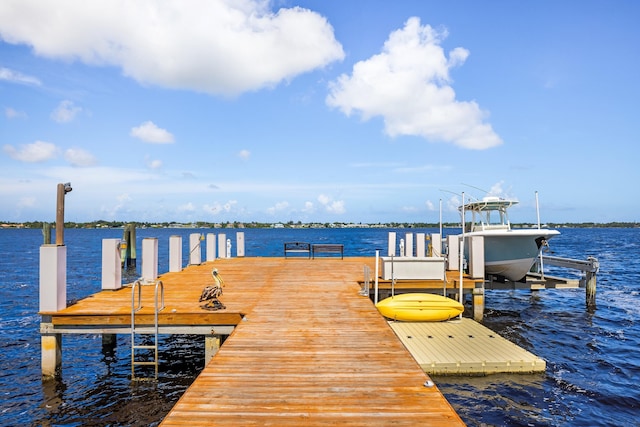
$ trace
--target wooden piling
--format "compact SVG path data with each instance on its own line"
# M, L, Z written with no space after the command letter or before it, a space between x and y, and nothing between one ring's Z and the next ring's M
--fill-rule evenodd
M136 256L136 231L135 224L127 224L124 229L123 238L125 248L124 253L122 259L123 267L126 267L128 269L135 269L137 263Z
M43 244L48 246L51 242L51 224L49 223L44 223L43 226Z
M221 343L221 335L206 335L205 338L205 367L213 357L218 351L220 347Z
M57 193L56 226L56 245L60 246L64 245L64 203L65 189L65 185L60 182L57 186Z
M592 272L586 272L586 284L585 288L586 296L586 305L588 309L594 309L596 306L596 273Z
M478 322L482 322L484 313L485 302L484 287L477 287L473 289L473 319Z
M41 334L41 367L43 380L46 380L55 378L61 365L62 353L62 343L61 334L57 333L50 334Z

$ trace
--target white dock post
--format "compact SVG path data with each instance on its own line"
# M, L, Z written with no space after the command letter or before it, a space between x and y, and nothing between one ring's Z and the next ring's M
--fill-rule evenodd
M172 235L169 239L169 272L180 272L182 269L182 237L178 235Z
M158 238L144 238L142 241L142 281L151 282L156 280L158 276Z
M431 234L431 238L432 256L442 257L442 239L441 234L437 233L433 233Z
M413 233L406 233L405 240L405 251L404 256L409 257L413 257L413 237L414 237Z
M208 233L206 237L206 261L209 262L215 261L216 257L216 235L213 233Z
M226 258L231 258L231 247L232 249L231 239L227 239L226 242Z
M218 257L221 258L227 258L226 243L226 234L219 234L218 237Z
M425 243L426 243L425 237L425 233L417 233L416 236L416 256L419 257L425 257L426 255Z
M189 265L197 265L201 264L201 234L197 233L192 233L189 237Z
M237 250L236 248L237 253L237 257L244 257L245 255L245 243L244 232L237 232L236 235L236 240Z
M484 268L484 236L472 236L468 238L469 267L469 273L470 277L476 279L480 278L484 278L485 273Z
M120 246L122 240L118 239L102 239L102 280L101 288L104 290L116 290L122 288L122 262Z
M395 256L396 254L396 232L389 232L388 237L388 256Z
M67 307L66 295L67 263L67 248L63 245L42 245L40 248L40 311L58 311Z
M459 235L448 235L447 238L448 256L447 269L451 271L458 269L459 261Z

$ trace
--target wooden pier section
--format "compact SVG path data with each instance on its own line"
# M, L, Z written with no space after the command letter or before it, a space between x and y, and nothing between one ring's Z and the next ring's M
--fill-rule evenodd
M398 338L369 298L360 294L364 265L373 270L375 258L337 259L233 258L185 268L182 272L162 274L165 307L159 314L160 333L186 333L207 330L209 335L232 333L194 382L162 422L162 426L237 425L347 425L417 425L452 426L464 424L445 398ZM116 291L102 291L59 312L43 313L42 334L87 331L109 333L122 333L130 328L131 289L126 287ZM224 311L207 311L201 308L198 299L203 288L212 282L211 269L216 267L226 283L220 300L227 306ZM153 322L153 287L147 285L142 292L143 307L135 319L145 326Z

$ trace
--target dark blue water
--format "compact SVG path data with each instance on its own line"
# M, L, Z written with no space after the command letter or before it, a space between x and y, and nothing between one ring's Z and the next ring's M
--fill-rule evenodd
M505 291L487 291L485 325L548 361L546 373L531 375L495 375L484 377L434 377L436 383L465 421L472 426L555 426L640 425L640 279L637 266L640 255L640 229L563 229L561 235L550 242L554 255L583 259L592 255L600 260L596 310L585 310L585 290ZM204 339L196 336L163 337L160 344L160 381L136 383L130 381L130 336L119 336L116 347L103 346L101 335L64 335L61 375L57 380L41 381L38 299L39 248L43 239L40 230L0 230L0 425L157 425L199 373L204 363ZM278 229L245 229L246 256L281 256L284 241L344 242L346 256L373 256L376 249L386 250L388 229L326 229L304 230ZM101 270L101 239L122 238L122 230L72 230L66 230L68 301L77 300L100 290ZM138 248L143 237L159 238L159 273L168 271L168 243L170 235L182 235L186 266L188 237L190 233L225 232L234 242L236 230L137 229ZM406 231L426 230L396 230L401 238Z

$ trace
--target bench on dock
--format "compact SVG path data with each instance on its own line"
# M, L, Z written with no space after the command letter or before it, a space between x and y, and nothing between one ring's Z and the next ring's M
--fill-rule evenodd
M343 259L343 246L345 245L339 244L312 244L312 257L315 258L316 254L340 254L341 259Z
M310 243L304 242L284 242L284 255L286 259L288 254L306 254L309 259L311 256L311 247Z

